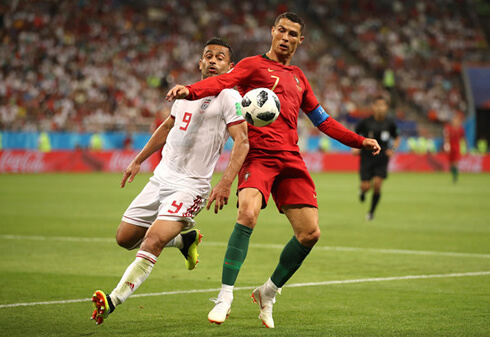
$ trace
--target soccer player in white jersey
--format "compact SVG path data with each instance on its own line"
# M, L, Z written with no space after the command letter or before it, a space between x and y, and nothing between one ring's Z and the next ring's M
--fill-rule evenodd
M108 296L102 291L97 289L92 298L95 308L92 317L100 325L116 307L121 304L146 280L164 247L182 232L194 226L194 218L205 205L207 199L207 210L215 201L214 208L215 214L226 205L231 191L231 186L248 152L247 126L241 114L241 97L236 90L225 89L216 96L211 96L193 101L182 100L174 103L169 117L154 133L146 145L124 172L120 187L132 181L138 172L143 161L163 146L162 159L148 183L124 214L123 221L118 231L118 242L126 240L127 247L138 244L139 227L145 228L145 233L135 260L127 269L116 287ZM223 74L233 68L231 47L224 41L216 37L205 43L199 66L202 78ZM212 191L210 183L215 166L224 145L230 134L234 141L228 164L222 177Z

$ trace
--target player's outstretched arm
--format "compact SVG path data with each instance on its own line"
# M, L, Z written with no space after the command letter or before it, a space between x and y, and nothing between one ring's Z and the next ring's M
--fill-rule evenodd
M344 127L344 126L328 115L321 105L317 105L317 107L306 114L308 118L312 121L313 125L317 127L323 133L347 146L354 148L364 148L364 141L366 138L355 133ZM372 142L367 142L371 144L368 146L372 146Z
M186 99L189 94L189 89L182 85L177 85L170 89L166 96L166 100L170 102L171 101L175 99Z
M120 185L122 189L128 181L130 184L139 171L142 163L150 156L165 145L168 134L172 128L174 124L174 120L170 115L155 131L152 135L150 139L145 146L140 152L133 160L124 171Z
M214 212L217 214L219 210L223 209L224 205L227 205L230 193L231 193L231 186L241 167L248 153L249 148L247 123L243 122L229 127L228 130L234 142L227 167L220 180L211 191L206 208L209 210L214 201L215 203Z

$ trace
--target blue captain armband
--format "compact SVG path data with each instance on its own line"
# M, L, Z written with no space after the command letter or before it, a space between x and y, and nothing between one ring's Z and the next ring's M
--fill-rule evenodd
M318 107L306 114L307 116L312 122L315 127L317 127L325 121L329 116L320 104Z

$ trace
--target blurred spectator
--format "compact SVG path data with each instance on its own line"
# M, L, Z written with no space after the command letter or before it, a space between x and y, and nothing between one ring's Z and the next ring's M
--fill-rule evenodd
M38 140L38 147L39 151L44 152L50 152L51 150L51 143L49 135L46 131L42 131L39 135Z
M158 112L169 108L162 95L175 83L191 83L195 81L196 62L187 58L189 54L198 53L205 38L215 35L228 40L233 47L236 62L244 57L267 51L270 28L277 13L289 10L298 12L305 17L308 24L304 47L298 50L295 60L308 77L318 99L331 115L350 126L368 113L368 98L394 86L405 97L434 121L448 120L457 111L467 111L460 81L461 60L466 50L485 45L483 34L467 10L467 1L421 0L414 2L391 1L289 0L280 3L273 1L243 1L239 3L224 1L218 7L213 0L171 0L163 2L155 0L110 0L58 1L40 0L35 1L14 1L0 4L2 15L0 38L0 127L10 130L36 131L46 128L56 131L89 131L96 125L106 131L123 130L129 125L136 125L140 131L146 131ZM329 33L337 37L366 64L357 64L332 42ZM397 116L404 117L404 112L397 106ZM381 77L386 69L385 80Z
M132 133L128 132L128 134L127 132L123 141L123 150L132 150L133 148L133 140Z
M89 142L89 148L94 151L101 151L103 148L103 138L101 134L102 133L96 132L91 135Z
M329 152L331 145L331 141L329 137L321 137L320 142L320 150L323 152Z
M477 141L477 150L479 154L483 155L487 153L488 151L488 143L486 139L482 138Z
M396 80L396 87L403 96L433 121L442 122L450 121L457 112L466 112L467 106L464 96L461 79L461 64L466 51L486 47L487 43L484 34L471 10L471 3L465 0L455 1L442 0L394 1L383 0L375 1L352 1L326 0L330 9L330 30L336 36L351 50L382 78L384 70L389 67L393 69Z
M157 113L168 106L162 95L175 83L193 83L197 64L186 56L198 52L206 37L216 35L230 41L234 49L235 62L244 57L267 51L270 28L279 11L310 9L308 1L263 2L244 1L239 4L224 2L218 7L211 1L171 0L163 2L152 0L132 1L128 0L108 1L89 0L81 1L16 1L2 7L5 13L0 36L0 99L7 104L0 104L0 125L9 130L35 131L47 126L54 131L89 131L96 125L108 131L125 129L127 125L136 125L145 132ZM327 42L322 26L308 18L306 47L299 50L296 59L309 78L318 98L333 116L343 118L350 114L357 115L362 114L369 96L381 89L381 84L367 75L363 67L346 63L340 50ZM318 4L318 11L322 11L326 5Z

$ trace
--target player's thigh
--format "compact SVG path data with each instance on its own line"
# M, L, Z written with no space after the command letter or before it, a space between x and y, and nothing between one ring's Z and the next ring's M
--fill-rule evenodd
M262 207L263 201L263 197L262 192L255 188L242 188L238 193L238 210L237 221L238 223L251 228L254 228L260 211Z
M240 170L238 177L238 190L241 191L245 189L256 189L261 193L262 199L261 208L265 208L267 204L275 178L279 174L281 163L280 159L273 155L267 155L260 153L249 153L245 161Z
M122 221L123 222L137 226L149 228L156 218L160 204L160 184L154 181L150 180L140 193L131 203L123 214Z
M291 224L295 235L299 242L303 245L311 248L318 240L320 236L318 208L307 205L291 205L287 206L283 206L283 211Z
M300 157L290 156L285 168L281 172L274 182L272 189L272 194L278 209L282 214L284 206L299 205L307 205L318 208L316 189L314 182L309 173L304 162Z
M136 248L136 247L143 239L149 227L144 227L128 223L122 220L117 230L116 236L116 240L119 245L125 248L130 249Z
M188 230L194 227L195 223L194 219L203 208L206 202L207 194L202 191L187 190L182 188L169 187L167 188L163 188L160 192L160 206L158 211L157 220L180 221L186 224L183 230Z
M148 230L146 235L141 246L141 250L149 252L156 256L159 256L161 252L168 242L177 236L187 225L187 221L179 221L163 220L157 219Z

